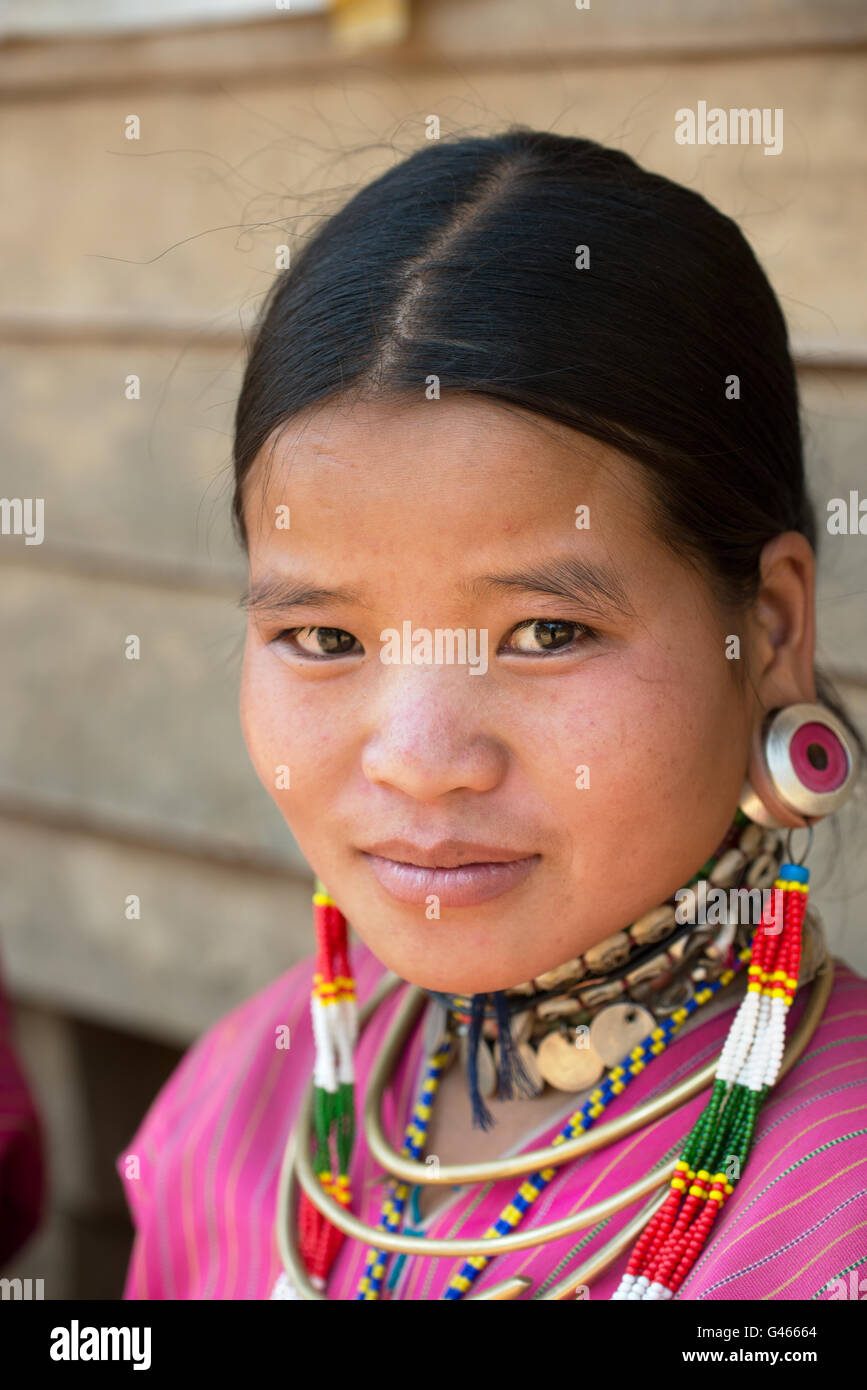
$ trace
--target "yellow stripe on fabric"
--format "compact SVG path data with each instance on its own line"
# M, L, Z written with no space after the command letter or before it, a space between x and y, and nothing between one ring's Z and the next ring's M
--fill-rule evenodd
M839 1234L788 1279L775 1289L762 1296L761 1301L768 1301L776 1297L781 1291L789 1286L817 1261L842 1240L857 1231L867 1228L867 1218Z
M811 1130L832 1119L854 1114L863 1114L865 1108L863 1103L831 1114L823 1114L803 1129L788 1138L782 1148L769 1158L761 1170L757 1168L751 1172L748 1164L744 1176L739 1180L738 1189L741 1193L751 1190L752 1187L769 1168L774 1168L778 1174L782 1168L788 1166L785 1161L781 1160L780 1155L794 1143L809 1134Z
M798 1086L792 1086L785 1097L775 1097L771 1095L763 1108L767 1110L774 1101L782 1099L787 1100L793 1096L805 1086L850 1066L863 1066L863 1058L859 1056L837 1064L822 1071L815 1073L801 1081ZM848 1043L849 1039L842 1039L841 1043Z

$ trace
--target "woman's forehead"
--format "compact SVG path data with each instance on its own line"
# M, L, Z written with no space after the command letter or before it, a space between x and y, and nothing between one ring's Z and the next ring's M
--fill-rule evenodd
M381 513L384 523L403 512L407 517L424 505L430 529L460 525L461 516L477 528L502 528L506 534L524 532L540 523L564 528L574 541L587 540L593 523L618 523L628 531L647 511L646 485L639 465L612 447L555 422L466 393L441 402L366 402L350 407L321 407L285 424L260 451L245 487L245 514L250 530L258 523L270 528L274 506L295 504L299 520L326 515L333 526L351 522L358 508L369 518Z

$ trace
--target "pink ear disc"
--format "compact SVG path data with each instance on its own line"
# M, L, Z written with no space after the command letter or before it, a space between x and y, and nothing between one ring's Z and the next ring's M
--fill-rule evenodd
M809 791L821 793L833 792L840 788L845 781L849 768L849 762L844 745L834 732L825 723L811 722L799 726L790 741L789 754L796 775Z
M823 701L803 701L768 712L761 730L754 773L756 784L747 775L742 788L740 807L751 820L770 827L779 827L788 822L780 809L811 822L837 812L849 799L859 778L861 760L858 745L842 718L837 716Z

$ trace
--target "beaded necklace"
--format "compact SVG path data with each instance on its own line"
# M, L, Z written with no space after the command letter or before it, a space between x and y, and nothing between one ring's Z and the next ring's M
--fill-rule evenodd
M735 947L729 938L728 961L714 979L702 982L621 1059L566 1122L551 1145L552 1154L594 1125L612 1099L668 1045L690 1016L732 980L748 959L749 982L716 1068L710 1099L685 1143L664 1203L658 1204L637 1240L615 1299L661 1299L673 1297L703 1248L714 1220L741 1175L751 1147L759 1108L779 1075L785 1039L785 1017L797 987L809 872L802 864L784 862L775 872L773 892L749 944ZM349 1210L349 1167L354 1135L354 1084L352 1055L358 1032L358 1018L346 945L346 921L318 881L314 904L318 948L311 1007L317 1049L313 1092L314 1170L322 1190ZM444 1030L428 1058L418 1098L404 1136L401 1157L421 1161L435 1093L455 1049L457 1029L469 1021L459 1010L465 997L452 997ZM345 1236L304 1190L299 1207L300 1252L314 1288L322 1289ZM528 1174L481 1240L495 1240L514 1231L557 1170L553 1163ZM380 1298L390 1252L372 1243L355 1296L361 1302ZM392 1182L375 1233L398 1233L414 1185L400 1179ZM465 1257L453 1275L443 1296L449 1302L462 1298L494 1256L480 1253ZM726 840L699 875L731 853L731 834L747 822L740 811ZM483 1014L477 1008L469 1020L479 1038ZM497 1021L502 1028L504 1009L495 999ZM331 1140L337 1160L337 1175L332 1174ZM500 1064L510 1049L500 1047Z
M605 1108L654 1057L660 1055L691 1014L734 978L735 968L723 971L718 980L696 992L686 1005L676 1011L634 1048L621 1062L610 1070L603 1084L595 1089L585 1103L568 1118L553 1143L559 1145L587 1131L604 1112ZM448 1036L429 1060L419 1099L407 1128L402 1152L416 1159L421 1155L434 1097L452 1044ZM524 1180L485 1235L492 1236L504 1235L517 1227L533 1203L558 1171L555 1167L548 1167L537 1171ZM379 1297L389 1253L371 1247L355 1298L368 1301ZM455 1273L444 1295L447 1300L460 1299L490 1261L486 1256L470 1256ZM398 1230L410 1187L397 1182L383 1205L379 1230ZM739 963L751 956L748 949L741 952Z

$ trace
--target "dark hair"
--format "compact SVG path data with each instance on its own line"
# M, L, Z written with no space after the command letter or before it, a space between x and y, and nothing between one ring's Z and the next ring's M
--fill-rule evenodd
M442 391L479 394L565 424L627 454L651 473L655 528L662 542L705 570L721 603L739 608L756 596L764 543L787 529L803 533L815 550L818 530L805 483L797 388L784 318L767 278L736 223L695 192L642 168L625 153L582 139L514 126L499 135L435 140L364 187L317 229L269 291L253 335L235 420L233 521L244 547L243 487L254 460L271 435L305 408L336 395L421 397L428 376L436 374ZM863 753L863 741L826 677L816 672L817 691L844 721ZM589 267L576 269L577 248L588 247ZM733 376L739 380L739 399L725 388Z

